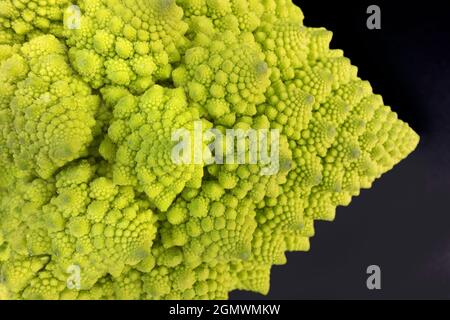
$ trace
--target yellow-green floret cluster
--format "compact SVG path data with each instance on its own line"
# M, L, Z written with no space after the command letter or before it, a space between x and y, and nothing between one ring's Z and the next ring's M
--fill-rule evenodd
M0 0L0 299L226 299L230 291L238 289L268 294L271 266L286 263L285 251L309 251L309 240L314 234L314 220L334 220L336 207L349 205L351 200L415 149L419 141L418 135L372 92L370 84L358 77L357 70L340 50L330 49L331 31L303 26L302 11L288 0ZM244 161L223 164L216 161L219 151L228 156L240 148L223 140L218 149L210 147L211 137L202 139L211 128L222 133L252 129L279 133L277 170L267 175L267 163ZM175 162L173 150L178 146L173 133L180 129L194 137L198 126L202 138L200 146L190 145L189 161ZM249 135L240 152L252 150Z

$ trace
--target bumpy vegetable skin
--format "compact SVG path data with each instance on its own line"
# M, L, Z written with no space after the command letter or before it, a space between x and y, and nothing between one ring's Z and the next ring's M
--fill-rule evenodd
M340 50L330 49L331 33L325 29L304 27L302 11L288 0L80 0L71 2L79 6L81 15L79 28L67 28L69 1L0 0L0 299L224 299L235 288L268 294L272 264L286 264L285 251L309 251L309 239L314 236L314 220L334 220L336 206L347 206L351 200L415 149L419 141L418 135L372 92L371 84L358 78L357 70ZM181 127L192 130L196 121L201 121L204 128L231 129L276 129L280 131L280 169L275 175L261 175L262 164L174 164L171 160L171 131ZM80 270L79 287L67 286L74 265Z

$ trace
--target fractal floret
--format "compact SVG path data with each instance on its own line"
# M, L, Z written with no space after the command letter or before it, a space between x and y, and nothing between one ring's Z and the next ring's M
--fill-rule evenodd
M340 50L330 48L332 33L323 28L304 27L302 11L289 0L0 0L0 299L225 299L232 290L245 290L268 294L272 266L286 263L285 251L309 251L309 239L314 236L314 220L334 220L337 206L348 206L352 199L414 150L420 137L374 94L369 83L359 78L356 69ZM243 135L243 144L232 144L225 132L251 130L274 134L262 140L277 156L277 170L271 172L264 161L252 161L252 135ZM181 142L173 137L182 128L184 134L201 135L200 145L186 146L184 161L175 161L174 152ZM224 134L214 148L210 131ZM239 161L220 161L220 154L233 158L235 152Z

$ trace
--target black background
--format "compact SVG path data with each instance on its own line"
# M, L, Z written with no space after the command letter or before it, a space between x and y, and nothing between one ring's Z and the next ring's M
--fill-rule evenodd
M450 72L450 6L443 1L360 1L304 0L298 2L305 16L305 25L313 27L325 27L334 33L332 47L342 49L353 64L359 67L359 76L371 82L375 92L383 95L384 101L419 133L421 141L415 152L375 183L372 189L363 191L347 208L338 207L336 220L332 223L316 222L316 236L312 239L310 253L289 253L287 266L273 266L270 293L265 297L258 294L245 292L232 292L230 299L411 299L450 298ZM366 10L370 4L378 4L381 9L382 30L368 30L366 26L367 15ZM373 263L381 268L381 290L369 291L366 286L366 268Z

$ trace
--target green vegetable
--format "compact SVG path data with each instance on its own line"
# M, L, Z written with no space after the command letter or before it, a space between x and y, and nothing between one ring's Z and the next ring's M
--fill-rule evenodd
M0 299L223 299L235 288L268 294L271 265L286 263L285 251L309 251L309 238L314 236L314 220L334 220L336 206L347 206L352 198L413 151L419 142L419 136L373 93L370 84L357 77L357 70L340 50L329 49L332 33L324 29L303 27L303 13L288 0L86 0L74 1L80 11L79 28L68 28L70 1L0 0ZM251 128L279 130L279 170L273 175L262 175L263 163L220 164L207 161L177 164L170 158L175 144L172 138L173 131L182 128L192 133L196 122L201 122L204 131L212 127L220 131Z

